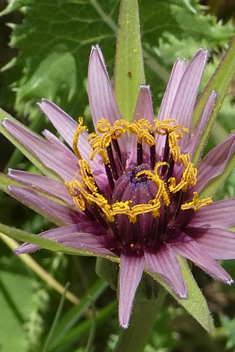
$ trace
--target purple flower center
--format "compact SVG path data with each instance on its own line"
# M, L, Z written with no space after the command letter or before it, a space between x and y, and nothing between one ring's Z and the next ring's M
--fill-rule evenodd
M187 131L186 127L177 124L176 120L154 121L154 127L148 121L143 119L129 123L124 120L117 120L112 127L105 119L101 119L97 125L98 134L92 133L87 137L91 147L90 162L97 158L102 163L101 172L106 180L100 183L97 176L93 175L89 163L83 159L78 147L79 134L87 130L80 117L79 125L74 137L74 150L79 160L79 171L72 181L65 183L72 198L77 208L85 213L92 220L97 221L113 233L120 243L120 248L132 255L141 256L145 247L155 250L166 240L171 236L175 227L186 227L191 220L194 214L199 208L212 202L210 198L198 201L198 194L194 191L194 198L189 203L185 196L189 187L195 186L197 181L197 171L190 160L189 154L182 154L178 141ZM125 137L130 138L131 150L123 150ZM156 145L160 146L161 153L157 154Z

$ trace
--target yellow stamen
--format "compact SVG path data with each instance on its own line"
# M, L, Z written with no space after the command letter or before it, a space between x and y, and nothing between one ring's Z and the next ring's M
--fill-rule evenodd
M196 192L192 193L194 194L193 200L191 202L181 205L181 209L184 210L192 209L196 212L197 211L202 207L212 203L213 202L211 197L206 198L201 200L198 200L198 193Z
M112 140L113 139L117 139L121 137L126 131L128 127L128 122L124 120L117 120L113 126L109 125L111 124L103 118L97 122L97 131L103 134L101 136L94 133L90 134L88 138L88 140L93 150L89 160L93 160L96 154L100 153L105 164L107 165L109 161L106 149L110 144Z
M141 143L143 139L147 145L152 146L155 144L155 139L153 135L152 135L150 131L152 127L148 120L142 119L138 120L140 121L134 121L131 123L130 124L128 128L131 133L137 134L138 138L138 143Z
M169 163L158 161L153 170L141 170L135 176L136 180L141 180L141 176L144 176L158 187L155 197L146 204L138 204L131 206L132 200L123 201L117 201L112 205L99 190L97 186L88 163L83 159L78 149L79 134L88 129L83 124L83 120L80 116L78 126L75 133L73 141L73 148L75 153L78 158L79 170L70 182L64 182L70 195L73 199L75 206L81 211L85 211L87 204L91 207L98 207L109 222L114 222L117 216L122 215L126 215L131 223L136 223L138 215L152 213L154 217L160 217L160 209L162 205L170 206L170 193L176 193L182 190L186 192L189 185L195 186L197 181L197 170L190 161L190 154L181 154L181 150L178 144L178 140L182 138L184 133L188 133L188 129L181 125L178 125L176 120L172 119L165 120L161 122L155 120L153 127L148 120L142 119L130 123L124 120L116 120L113 126L104 118L98 121L97 126L97 133L92 133L88 136L88 140L92 149L90 160L93 160L96 154L100 154L105 164L109 166L109 160L107 150L110 146L113 140L120 138L123 134L127 132L136 134L138 143L144 142L151 147L155 145L155 141L154 132L161 136L167 136L167 140L171 153L173 159L175 163L181 163L182 171L182 175L180 180L177 184L175 176L168 179L168 185L161 176L159 168L166 165L169 167ZM194 196L192 201L181 205L182 210L192 209L196 211L202 207L212 203L212 198L206 198L198 201L198 194L194 191Z
M78 122L78 126L75 132L73 140L73 146L74 152L78 159L82 159L82 157L78 149L78 141L80 133L81 133L88 130L86 126L83 125L83 118L81 117L79 117Z

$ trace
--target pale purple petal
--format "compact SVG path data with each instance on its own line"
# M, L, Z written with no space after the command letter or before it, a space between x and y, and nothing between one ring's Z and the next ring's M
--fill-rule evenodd
M8 175L11 179L16 181L36 191L39 191L46 194L47 195L51 195L64 201L70 205L71 206L75 205L73 204L72 198L69 194L68 190L63 182L56 181L44 176L39 175L31 173L25 171L9 169L8 171Z
M113 89L111 84L102 53L98 45L97 46L93 46L91 51L88 72L88 92L91 112L93 120L94 125L95 129L98 121L102 118L107 119L112 126L116 120L122 118L119 108L117 104Z
M151 93L149 85L140 85L140 88L135 110L133 117L133 121L139 121L140 119L144 119L150 122L151 126L153 126L154 122L154 114L153 110ZM131 133L130 136L129 141L129 147L128 151L129 151L127 163L129 166L129 164L134 162L135 164L137 161L137 140L138 136L135 134ZM150 147L143 141L142 145L143 151L143 163L148 163L149 161L149 153Z
M161 249L156 253L145 251L145 257L146 263L150 271L154 272L161 276L168 284L177 295L181 298L187 298L187 287L184 279L182 274L181 267L177 258L173 250L167 244L163 244Z
M141 279L144 268L145 262L144 257L140 257L128 256L122 253L121 255L120 274L120 280L119 303L119 321L120 325L124 328L128 328L135 293Z
M159 110L158 120L161 121L171 118L170 113L175 96L184 73L186 69L186 58L182 61L178 58L175 63L173 67L169 81Z
M206 252L200 244L199 244L192 238L185 234L182 233L177 236L177 241L170 243L171 248L179 255L193 261L196 265L200 267L206 272L213 277L227 284L233 283L233 281L229 274Z
M193 156L200 140L209 120L213 110L217 95L217 91L212 91L208 99L201 115L196 125L189 142L185 149L185 152L191 154L189 155ZM202 152L203 150L205 148L202 148ZM202 155L199 155L199 159L200 157Z
M153 127L154 119L154 115L152 103L152 98L151 94L150 87L149 85L140 85L139 93L137 101L133 118L133 120L138 121L142 119L148 120Z
M74 224L64 227L57 228L42 232L39 236L47 239L54 240L62 245L77 249L87 254L103 255L109 255L113 256L113 253L104 247L103 243L108 243L108 239L112 241L111 236L107 235L107 231L98 223L89 221L78 224ZM42 248L38 246L33 244L28 243L24 243L15 250L15 254L20 255L18 254L33 252Z
M54 134L49 131L45 129L45 130L42 131L42 135L50 142L50 144L54 146L54 148L58 149L70 159L72 163L77 163L77 159L73 153L70 149L66 147L66 145L57 138Z
M73 140L76 129L78 125L73 119L59 108L53 103L43 98L42 104L38 104L43 111L48 117L61 135L73 149ZM105 170L100 156L98 155L91 162L90 158L92 151L90 144L87 139L89 135L86 131L82 131L79 136L78 143L78 149L83 159L89 162L92 171L100 170L96 178L97 183L101 190L105 189L104 188L102 174L105 175ZM77 157L56 137L50 132L45 129L42 134L50 141L52 145L59 149L70 158L72 163L77 164Z
M203 159L200 163L198 167L197 185L194 187L194 191L199 192L204 188L207 183L217 176L219 176L225 169L229 161L234 154L235 150L235 131L230 134L228 138L211 150Z
M78 124L66 113L55 104L49 100L43 99L41 103L37 103L43 112L48 118L54 126L59 133L70 146L71 148L73 145L73 138Z
M235 259L235 232L219 228L212 228L208 229L202 228L193 228L190 223L190 227L187 228L187 233L196 240L211 257L218 260ZM213 222L212 225L213 227Z
M190 221L190 226L195 227L200 227L211 228L209 227L217 228L221 228L225 229L230 227L235 226L235 198L230 198L232 199L227 199L215 202L212 203L206 206L201 208L195 213L194 218Z
M192 117L198 92L200 82L207 58L207 51L200 49L192 59L187 67L183 76L180 82L178 90L177 90L170 114L169 118L176 119L178 123L188 128L190 133L184 137L184 143L190 138L192 121Z
M68 158L67 154L63 154L60 150L54 147L47 141L41 138L37 135L29 131L25 128L18 124L8 119L4 119L2 124L5 129L16 139L30 151L47 167L52 170L59 175L62 179L67 180L71 180L77 172L78 168L78 164L73 162Z
M22 187L14 186L9 186L8 189L12 195L24 204L30 208L36 211L51 221L60 226L62 225L69 224L78 223L87 220L87 217L82 213L76 211L49 198L39 194L33 190Z

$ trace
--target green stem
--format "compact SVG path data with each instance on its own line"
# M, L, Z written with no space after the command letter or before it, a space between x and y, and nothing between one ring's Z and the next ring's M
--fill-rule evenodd
M166 293L159 285L159 292L157 300L141 301L143 302L138 301L134 303L133 311L131 317L130 324L127 330L122 329L116 346L113 352L122 352L124 351L139 352L143 351L147 341L150 332L153 326L157 313L162 306Z

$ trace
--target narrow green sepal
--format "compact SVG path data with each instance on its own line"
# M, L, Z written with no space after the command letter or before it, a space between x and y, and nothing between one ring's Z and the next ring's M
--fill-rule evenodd
M156 280L176 299L178 303L184 307L188 313L192 315L201 325L202 327L213 335L215 330L212 318L206 301L193 276L186 260L182 257L178 257L183 275L188 288L188 298L179 298L172 290L168 285L160 276L155 273L145 270Z
M141 44L139 18L138 7L138 0L121 0L118 30L116 49L116 54L114 76L114 87L115 93L120 110L124 119L131 121L133 115L138 95L140 84L145 84L145 78Z
M193 124L195 125L212 91L214 90L218 93L215 105L212 113L205 129L198 144L197 148L194 155L193 160L194 166L198 163L206 142L208 138L211 128L216 117L219 111L235 72L235 37L231 43L229 48L222 59L218 67L213 75L207 85L197 102L194 112L193 120Z
M117 290L118 280L119 264L111 261L104 258L98 257L96 261L96 271L97 275L105 280L110 286L113 290Z

